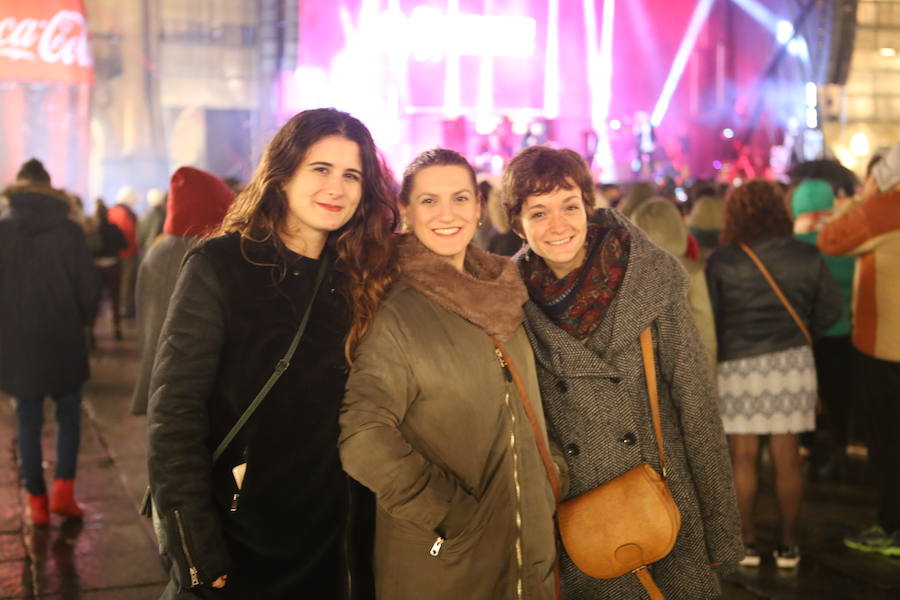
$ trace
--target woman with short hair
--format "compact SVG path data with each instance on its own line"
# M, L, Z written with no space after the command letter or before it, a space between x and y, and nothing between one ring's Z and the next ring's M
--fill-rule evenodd
M714 566L735 564L741 555L736 504L726 445L704 349L686 301L687 278L677 259L648 240L646 235L612 209L601 209L588 221L594 202L594 186L586 163L574 151L537 146L521 151L510 163L502 181L511 222L529 244L516 258L531 300L526 304L527 327L536 359L550 437L565 451L570 485L562 500L579 496L619 476L645 461L660 470L639 338L642 331L650 327L656 357L659 400L668 469L668 485L681 514L681 529L672 552L651 566L652 577L667 598L716 598L721 593ZM563 597L577 599L635 599L647 597L639 579L630 574L603 581L582 574L564 551L561 557Z

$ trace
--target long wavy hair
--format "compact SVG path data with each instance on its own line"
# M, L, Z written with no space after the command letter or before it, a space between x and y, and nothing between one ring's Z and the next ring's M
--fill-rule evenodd
M733 188L727 196L724 206L724 222L719 241L723 245L738 245L742 243L750 245L763 240L792 235L793 226L784 204L781 192L775 184L763 179L753 179L738 187Z
M361 121L344 112L331 108L321 108L301 112L286 122L270 142L252 179L229 209L216 235L236 232L240 235L242 254L250 262L246 249L246 242L270 243L281 260L275 265L280 279L287 274L287 249L278 234L287 217L288 203L284 187L303 160L311 146L324 137L338 135L356 143L359 148L363 174L361 199L356 211L347 223L337 230L329 233L325 246L337 256L335 268L349 277L348 291L353 311L353 321L345 341L345 354L349 362L356 346L366 333L383 296L393 280L395 259L393 235L399 217L395 200L385 166L381 160L370 132Z

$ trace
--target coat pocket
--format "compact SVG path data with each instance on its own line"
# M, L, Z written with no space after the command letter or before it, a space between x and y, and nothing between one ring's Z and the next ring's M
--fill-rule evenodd
M247 463L245 462L232 468L231 472L234 480L234 490L229 508L230 512L237 512L247 467Z

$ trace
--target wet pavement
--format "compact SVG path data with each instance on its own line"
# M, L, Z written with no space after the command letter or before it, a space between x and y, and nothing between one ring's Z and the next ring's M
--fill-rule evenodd
M13 407L7 397L0 397L0 598L31 598L75 600L149 600L159 598L166 579L149 523L136 513L146 484L146 451L145 418L130 415L130 391L136 376L138 358L134 333L126 321L125 340L116 342L108 333L98 329L98 348L92 357L93 379L85 387L81 449L75 495L86 511L83 521L62 521L55 515L49 528L32 529L23 522L24 492L20 487L15 459ZM842 548L841 536L870 525L874 521L873 496L862 459L852 462L846 482L809 482L805 498L801 543L803 558L796 571L779 570L767 559L759 569L743 569L728 578L723 598L736 600L851 599L879 600L900 599L900 559L870 556ZM765 471L758 504L760 549L773 545L777 512L769 473ZM48 480L52 476L54 421L48 407L44 435L45 473Z

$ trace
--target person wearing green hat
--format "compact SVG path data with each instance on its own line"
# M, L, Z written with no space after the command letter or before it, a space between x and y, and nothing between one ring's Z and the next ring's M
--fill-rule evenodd
M854 377L853 373L857 358L851 340L851 304L855 258L845 256L831 256L823 253L823 257L840 290L843 307L842 316L814 344L814 355L816 367L818 388L823 410L818 419L818 428L827 434L826 443L815 449L813 455L817 474L839 476L845 471L847 463L846 449L851 427L850 401ZM835 207L835 195L830 183L819 179L807 179L795 188L791 198L795 237L815 246L820 230L831 217Z

